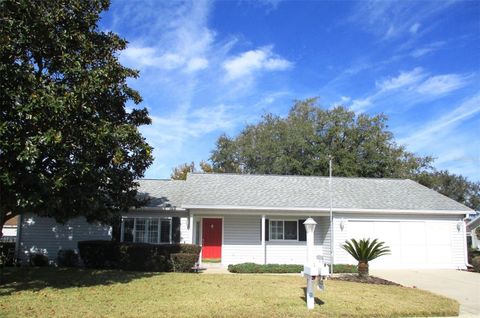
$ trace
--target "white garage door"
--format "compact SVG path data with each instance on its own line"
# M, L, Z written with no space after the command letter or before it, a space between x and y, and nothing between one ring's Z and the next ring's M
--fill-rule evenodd
M365 238L378 239L385 242L390 247L391 255L383 256L371 262L371 268L399 268L440 267L451 268L453 265L453 258L451 236L454 226L451 222L433 221L348 221L348 237L359 239Z

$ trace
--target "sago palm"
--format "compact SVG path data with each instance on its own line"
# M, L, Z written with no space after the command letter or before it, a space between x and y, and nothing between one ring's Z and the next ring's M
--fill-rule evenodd
M367 277L369 272L369 267L368 262L373 260L381 256L390 254L390 250L388 246L385 246L385 242L379 242L377 238L372 241L369 239L361 239L358 241L354 239L347 241L342 246L342 248L358 261L358 272L361 277Z

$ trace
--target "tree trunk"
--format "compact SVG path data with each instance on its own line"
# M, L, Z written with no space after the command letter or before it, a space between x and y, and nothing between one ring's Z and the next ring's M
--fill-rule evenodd
M368 262L363 261L359 261L358 266L358 272L359 276L364 278L369 276L369 266Z

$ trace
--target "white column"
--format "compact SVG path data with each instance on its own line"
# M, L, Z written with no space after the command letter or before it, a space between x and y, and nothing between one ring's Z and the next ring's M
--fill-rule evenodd
M308 231L306 235L307 245L307 255L306 264L310 265L308 266L313 266L315 259L314 254L315 256L314 247L314 232L308 233Z
M261 222L261 240L262 252L263 264L266 264L266 252L265 235L265 215L262 215Z
M193 244L194 232L194 224L193 213L190 212L189 215L188 224L188 228L190 233L191 241Z
M309 310L314 309L314 281L312 276L308 275L307 278L307 289L306 293L307 303L307 307Z
M124 240L124 220L122 217L121 222L121 226L120 231L121 229L120 238L120 242L123 242Z

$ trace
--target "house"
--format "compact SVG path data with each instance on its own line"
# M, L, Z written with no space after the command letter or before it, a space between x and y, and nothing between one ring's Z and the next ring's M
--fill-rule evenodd
M323 177L190 173L185 181L157 180L140 180L140 195L151 198L145 207L133 210L124 216L120 232L122 241L161 243L177 242L202 244L202 262L212 261L219 262L224 265L247 262L264 263L304 264L306 249L304 220L311 216L317 223L315 234L315 247L317 255L327 262L355 264L355 260L341 248L341 244L352 238L377 238L386 242L392 253L371 262L371 268L466 268L467 259L464 216L472 210L451 199L408 179L331 178ZM109 228L88 224L78 218L61 227L50 219L27 215L22 218L19 251L24 258L33 251L42 251L53 260L59 248L76 248L76 241L88 239L110 238ZM330 220L330 206L332 206L332 227Z
M480 230L480 216L477 216L477 217L470 221L467 225L467 231L470 232L471 238L471 247L475 249L480 250L480 232L476 232Z
M17 232L18 217L14 217L6 221L2 229L2 236L0 240L0 242L16 242Z

